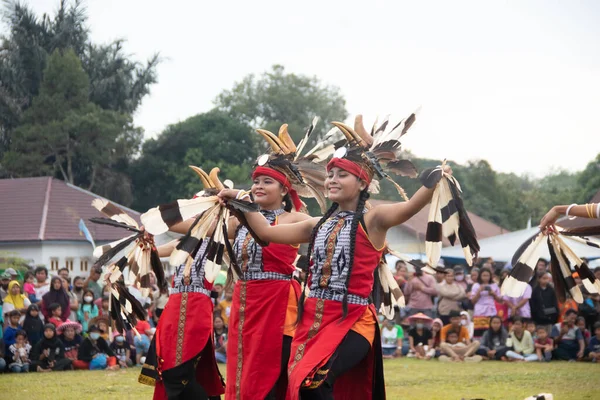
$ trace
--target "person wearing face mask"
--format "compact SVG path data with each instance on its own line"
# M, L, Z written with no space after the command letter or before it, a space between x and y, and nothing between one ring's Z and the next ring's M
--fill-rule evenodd
M414 327L410 329L409 334L410 353L409 356L413 356L418 359L430 360L435 354L435 350L433 345L434 339L430 329L424 325L427 323L431 323L432 319L421 313L408 318L414 323Z
M125 340L124 336L118 332L115 332L114 336L113 341L110 346L117 359L118 364L121 368L125 368L132 367L133 365L130 355L131 350Z
M94 295L92 290L89 289L84 291L82 302L80 303L79 308L77 312L77 319L82 325L83 332L88 332L88 326L91 320L99 315L98 307L94 303Z
M101 333L99 327L95 325L90 325L88 330L89 336L85 338L78 350L77 360L73 362L74 369L108 369L115 370L120 369L115 355L105 340L101 337Z
M461 266L456 265L452 270L454 274L454 281L466 292L468 284L465 278L464 270L462 266Z
M461 311L460 301L466 297L464 289L455 280L455 273L453 269L448 268L445 272L445 279L442 283L438 283L436 286L439 298L438 303L438 315L445 325L450 323L450 319L449 315L451 311Z
M73 287L72 291L75 295L77 299L78 304L82 303L84 292L84 280L81 276L76 276L73 280Z

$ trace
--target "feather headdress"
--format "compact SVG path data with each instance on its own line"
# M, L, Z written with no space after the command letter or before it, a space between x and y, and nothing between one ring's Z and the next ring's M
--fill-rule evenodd
M378 192L378 181L372 178L389 180L396 188L399 194L407 201L408 197L404 189L389 176L388 171L400 176L405 176L413 178L417 177L417 170L410 160L402 159L400 139L416 121L417 111L391 127L387 118L378 125L376 121L370 133L366 131L363 124L362 115L356 115L354 128L340 122L331 122L344 134L345 142L338 142L332 160L328 166L335 166L336 160L347 160L357 164L364 172L363 176L359 170L359 177L370 184L369 191L374 193Z
M260 156L256 161L257 168L264 167L273 169L285 177L284 185L288 186L296 212L304 207L298 197L315 198L322 211L326 211L326 204L324 182L327 176L321 157L326 157L326 154L317 153L317 147L304 155L301 155L312 134L318 121L316 116L297 147L289 134L287 124L282 125L277 136L268 130L258 129L256 130L269 144L271 152Z
M220 203L217 195L220 190L233 187L233 183L227 180L223 184L218 177L219 168L213 168L209 174L195 166L190 166L199 177L205 189L191 199L184 199L150 209L141 216L145 229L153 235L164 233L177 223L194 218L192 225L184 237L180 241L170 256L170 264L175 265L185 264L184 279L190 276L194 256L203 240L209 240L206 252L205 279L209 282L213 282L220 270L224 260L228 256L233 261L228 240L227 222L231 213L243 220L243 212L257 211L257 205L241 200L228 200L226 207ZM266 245L263 241L259 243Z
M531 279L541 252L541 243L546 242L550 255L551 272L555 290L559 301L564 302L568 296L572 298L579 303L583 302L583 295L573 276L573 272L577 273L584 288L590 293L596 294L600 292L600 281L596 279L593 273L586 264L567 244L564 238L568 238L595 248L600 248L600 243L580 235L587 234L600 234L598 227L583 229L579 228L562 230L550 230L546 233L540 232L530 238L518 248L513 257L511 263L513 267L510 274L505 280L501 289L501 293L512 297L520 297L524 292L528 283Z
M436 266L441 256L442 238L446 237L453 246L458 239L460 241L467 264L471 267L473 259L480 249L474 228L467 213L460 195L462 191L459 183L455 177L444 172L445 164L445 159L441 166L424 170L420 175L420 179L423 185L428 188L435 188L430 206L426 234L426 245L427 265Z

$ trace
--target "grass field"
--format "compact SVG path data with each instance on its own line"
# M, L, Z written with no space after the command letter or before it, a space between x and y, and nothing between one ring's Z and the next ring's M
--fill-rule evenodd
M600 399L600 364L555 362L548 363L512 363L486 362L478 364L446 364L435 361L428 362L409 359L385 360L385 370L388 399L413 399L417 400L438 399L523 399L528 396L542 392L553 393L556 400L571 400ZM85 371L25 374L0 374L0 399L26 399L30 400L45 399L57 400L66 399L86 400L97 399L152 399L152 388L137 383L138 368L116 372L96 371Z

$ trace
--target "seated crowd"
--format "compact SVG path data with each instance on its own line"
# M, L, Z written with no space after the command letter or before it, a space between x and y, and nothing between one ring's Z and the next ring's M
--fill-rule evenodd
M388 320L380 316L383 358L410 357L426 360L477 362L483 360L522 361L578 360L595 362L600 359L600 296L590 294L582 288L586 301L579 305L570 299L563 303L558 302L545 261L539 260L534 278L520 298L502 297L499 288L509 269L494 270L493 261L489 260L479 267L473 267L468 273L460 266L439 271L434 278L400 261L396 264L395 277L405 295L407 306L396 313L396 320ZM99 272L93 269L88 277L69 277L69 269L63 268L50 280L46 268L40 266L33 273L27 272L21 284L14 270L8 269L0 278L2 333L0 340L0 372L42 372L78 369L121 369L143 364L159 319L168 299L168 292L155 287L148 298L133 286L128 288L148 311L148 319L137 323L135 331L115 332L109 329L108 310L108 288L101 285ZM217 362L226 363L227 336L233 289L214 284L214 344ZM593 271L600 280L600 267Z

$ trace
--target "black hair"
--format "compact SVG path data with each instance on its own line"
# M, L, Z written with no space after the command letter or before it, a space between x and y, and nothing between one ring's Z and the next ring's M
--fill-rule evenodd
M9 318L12 318L14 316L19 316L21 315L19 311L15 309L16 310L13 310L9 312L8 313Z
M581 316L578 316L576 320L576 323L582 320L585 322L585 317Z
M493 329L491 324L494 319L497 319L501 322L499 332L503 331L502 330L502 319L500 316L496 315L494 316L492 316L489 321L489 331L491 335L497 334L496 333Z
M594 332L596 329L600 329L600 321L598 321L594 323L593 328ZM600 339L599 337L598 339Z
M592 271L595 273L600 272L600 266L598 267L597 267Z
M57 303L52 303L48 308L48 309L51 313L55 311L56 309L61 308L61 305Z
M544 263L547 267L548 263L548 261L547 260L543 258L539 258L536 263L536 267L538 263L539 264L540 261Z
M458 334L460 333L455 330L449 330L446 335L448 337L452 335L456 335L457 337L461 335Z
M33 272L31 271L27 271L24 275L24 281L25 281L30 277L34 277L35 279L35 276Z
M293 203L290 195L289 192L283 197L282 203L283 201L284 207L284 211L289 212L291 212L293 209Z
M482 267L479 272L479 273L477 281L481 286L483 283L481 277L484 272L488 272L490 275L490 281L486 284L489 285L493 284L493 277L494 275L490 269L486 267Z
M17 330L17 332L15 334L15 339L19 336L21 336L25 338L26 339L27 339L27 335L26 331L22 330Z
M565 316L568 316L573 314L577 314L577 311L573 309L570 309L566 311Z
M519 323L524 324L524 321L522 317L518 316L514 316L512 319L512 321L513 325L518 322L521 322Z
M69 269L67 267L63 267L61 268L56 272L59 273L64 270L65 272L66 270L68 274L69 273Z
M48 276L48 272L47 268L43 266L40 266L36 268L35 267L34 274L38 275L36 274L39 272L45 272L46 276Z

